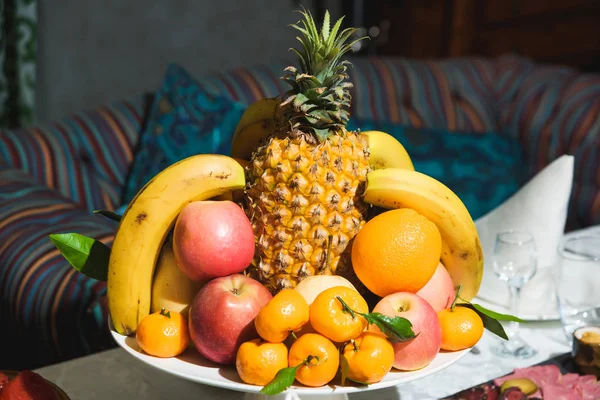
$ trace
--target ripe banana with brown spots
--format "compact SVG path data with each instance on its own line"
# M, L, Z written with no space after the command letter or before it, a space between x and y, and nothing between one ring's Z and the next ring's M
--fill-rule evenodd
M245 179L243 167L232 158L222 155L203 154L190 157L172 165L163 170L141 189L130 203L121 220L114 240L109 261L107 285L107 294L110 317L115 330L120 334L129 335L135 332L140 321L149 314L151 307L151 294L153 277L157 260L166 237L182 209L190 202L209 199L245 187Z

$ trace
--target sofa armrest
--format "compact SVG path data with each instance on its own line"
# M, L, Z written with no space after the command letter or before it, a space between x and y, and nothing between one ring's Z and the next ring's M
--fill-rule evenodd
M0 131L0 160L13 167L27 172L37 184L58 190L64 197L89 210L102 208L109 209L119 205L122 187L125 181L144 118L147 105L152 100L146 95L129 100L118 101L95 109L77 113L56 122L12 131Z
M63 197L58 191L39 185L25 172L0 163L0 326L10 328L2 330L0 343L11 343L4 347L0 363L2 368L33 368L88 354L114 345L107 329L107 316L105 300L105 283L91 279L79 273L70 266L50 241L48 235L52 233L76 232L99 239L110 246L117 223L93 214L81 208L74 202Z
M519 139L523 147L531 177L555 159L564 154L574 155L575 160L573 185L569 207L568 230L600 224L600 182L597 178L600 174L600 74L585 74L570 68L551 66L540 66L522 59L505 58L498 65L497 89L499 109L506 133Z

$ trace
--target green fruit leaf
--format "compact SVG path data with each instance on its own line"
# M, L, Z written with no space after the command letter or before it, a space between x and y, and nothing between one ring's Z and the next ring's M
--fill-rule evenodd
M67 233L63 234L53 234L49 235L50 239L71 266L88 277L101 281L107 281L109 260L111 249L101 242L77 233Z
M474 303L469 303L474 307L478 313L487 315L487 316L496 320L502 321L525 322L525 321L517 317L512 315L499 313L488 309L478 304Z
M405 342L414 339L416 336L412 328L412 324L408 319L398 316L392 317L379 313L359 313L349 307L340 296L336 296L336 299L341 303L343 311L349 313L354 318L359 315L366 319L368 323L376 325L387 337L390 342Z
M469 303L460 303L455 305L458 307L463 307L470 308L478 314L482 320L484 327L491 332L500 337L506 340L510 340L509 339L503 327L499 321L488 315L484 313L479 311L473 304Z
M416 336L412 328L412 324L408 319L398 316L392 317L379 313L369 313L362 316L371 324L375 324L388 338L389 342L405 342L414 339Z
M121 216L111 211L105 210L94 210L93 213L95 214L99 214L105 217L114 221L120 222L122 218Z
M270 395L274 395L278 394L282 392L288 388L294 383L297 370L301 366L305 364L303 363L297 366L285 368L279 370L275 377L266 385L261 389L260 393Z
M349 364L344 354L343 353L343 346L341 350L340 348L340 358L341 378L341 386L344 386L346 380L348 376L349 368Z

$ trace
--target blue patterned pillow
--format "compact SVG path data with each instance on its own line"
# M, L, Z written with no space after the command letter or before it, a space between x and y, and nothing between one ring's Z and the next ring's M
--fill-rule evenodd
M168 68L160 90L156 94L146 127L141 136L125 187L122 202L127 204L147 182L163 169L176 162L193 155L206 153L229 154L232 135L245 107L225 97L209 92L197 83L186 70L175 64L171 64Z
M517 140L494 133L451 132L447 130L418 128L382 122L351 120L347 126L351 129L386 131L401 142L409 154L417 171L424 173L442 182L459 196L469 211L473 219L477 219L498 206L519 189L525 182L526 171L521 148Z

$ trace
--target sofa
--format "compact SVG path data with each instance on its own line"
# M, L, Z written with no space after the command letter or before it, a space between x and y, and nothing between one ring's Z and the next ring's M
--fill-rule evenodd
M96 238L110 246L118 224L91 212L98 209L114 210L123 205L123 192L140 144L140 137L147 129L149 115L155 107L155 90L77 113L55 122L11 131L0 131L0 336L0 368L34 368L97 352L114 346L107 329L106 284L82 275L69 266L47 237L50 233L77 232ZM349 72L353 81L351 115L358 120L378 121L410 127L444 130L448 135L491 134L510 138L519 144L522 154L523 182L561 155L567 153L575 156L575 169L567 229L580 228L600 223L600 75L585 74L569 68L541 65L517 56L505 56L495 59L471 58L435 61L377 58L355 58ZM198 86L245 106L260 98L278 95L288 88L280 78L285 63L245 67L196 78Z

